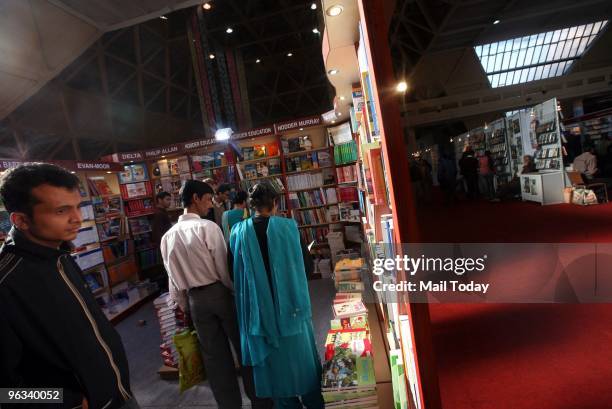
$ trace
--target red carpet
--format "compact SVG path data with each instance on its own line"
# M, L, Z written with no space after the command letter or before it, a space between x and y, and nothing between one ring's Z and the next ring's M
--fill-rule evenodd
M436 355L442 400L444 409L612 409L612 304L481 304L430 305ZM542 206L530 203L515 202L494 204L486 202L462 202L453 207L427 206L418 214L424 242L612 242L612 204L584 207L570 205Z

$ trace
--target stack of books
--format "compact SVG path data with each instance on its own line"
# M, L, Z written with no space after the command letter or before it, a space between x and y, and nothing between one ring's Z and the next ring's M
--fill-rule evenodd
M343 258L336 262L334 270L334 279L337 290L342 283L362 283L362 271L364 267L364 259L362 258L351 259L347 258Z
M154 305L159 323L161 332L162 342L160 346L161 354L164 365L171 367L178 368L178 353L172 340L175 334L187 328L187 324L184 313L177 308L173 306L168 293L164 293L154 300Z
M345 143L334 146L334 154L335 162L337 165L355 161L358 160L358 156L357 147L355 141L351 141L346 143Z
M345 166L341 166L336 168L336 174L338 183L349 183L358 181L358 173L357 169L355 165L349 165Z
M362 409L377 408L378 404L374 371L371 340L369 330L367 310L362 300L363 283L359 281L342 281L337 283L338 292L335 297L333 304L333 310L335 317L330 323L330 329L327 336L325 348L325 360L322 379L322 391L326 408L358 408ZM342 259L336 265L334 276L339 277L352 278L357 276L354 272L363 268L363 259Z

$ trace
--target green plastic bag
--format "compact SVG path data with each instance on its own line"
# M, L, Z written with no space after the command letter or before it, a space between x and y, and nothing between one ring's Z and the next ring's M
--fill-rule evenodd
M176 349L179 354L179 384L181 393L205 380L205 371L199 347L196 331L186 330L176 334L173 339Z

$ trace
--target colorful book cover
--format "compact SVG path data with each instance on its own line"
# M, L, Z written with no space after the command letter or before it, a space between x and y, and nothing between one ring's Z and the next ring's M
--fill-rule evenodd
M242 148L243 157L245 161L249 160L253 160L255 158L254 155L254 148L252 147L246 147Z
M257 159L265 158L267 156L266 151L266 145L260 144L262 145L255 145L254 148L254 158Z
M124 165L124 170L118 173L120 183L128 183L133 181L132 171L132 167L127 165L125 167Z
M367 309L361 300L357 301L352 301L333 305L333 309L335 318L342 318L365 314L367 313Z
M147 171L146 166L145 164L133 164L132 166L131 164L132 181L143 181L148 180L148 175Z
M270 156L278 156L279 154L279 150L278 143L276 142L272 142L265 145L267 150L267 155Z

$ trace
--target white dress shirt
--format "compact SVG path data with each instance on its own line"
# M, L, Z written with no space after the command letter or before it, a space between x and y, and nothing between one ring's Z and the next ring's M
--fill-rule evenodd
M233 285L229 273L227 263L227 250L223 234L219 226L213 222L201 218L197 214L188 213L180 216L177 223L163 235L160 246L163 262L169 277L169 286L170 298L175 302L185 311L187 306L187 290L193 288L220 282L228 288L233 290Z

